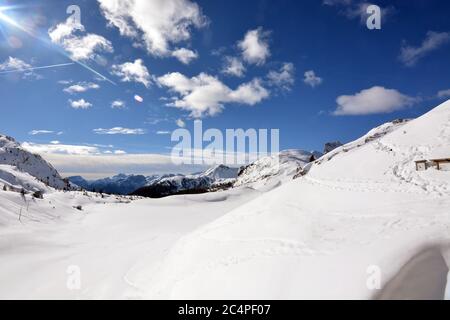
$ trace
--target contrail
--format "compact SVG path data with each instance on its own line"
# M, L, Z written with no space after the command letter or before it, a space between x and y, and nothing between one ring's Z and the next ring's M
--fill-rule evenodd
M73 62L69 63L67 63L50 65L46 66L34 67L22 69L14 69L2 71L0 71L0 74L4 74L20 72L24 72L42 69L46 69L60 67L68 66L76 64Z
M102 79L109 82L114 85L118 85L116 83L100 73L93 69L87 65L79 61L77 61L71 58L68 55L64 54L65 55L71 60L75 63L81 66L90 71L98 76Z
M9 17L4 14L0 11L0 19L5 21L10 24L26 33L36 39L42 42L48 46L54 47L54 43L48 43L50 42L45 39L39 37L32 32L28 30ZM60 51L62 50L56 50L68 58L75 63L86 69L90 71L101 78L102 79L109 82L114 85L116 85L116 83L87 65L70 57L67 53Z

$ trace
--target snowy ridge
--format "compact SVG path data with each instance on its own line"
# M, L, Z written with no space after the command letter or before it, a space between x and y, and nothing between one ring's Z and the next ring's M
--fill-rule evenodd
M8 165L16 167L19 171L25 172L36 178L51 187L58 189L68 188L68 184L64 181L57 171L46 161L39 155L33 154L21 147L13 138L2 135L0 135L0 164Z
M291 180L294 175L305 166L322 155L318 152L310 152L302 150L287 150L281 152L277 155L273 156L264 157L245 167L241 170L234 186L235 187L245 186L257 189L264 188L272 188L279 185L284 182Z
M228 167L224 165L217 165L213 167L212 167L204 172L204 173L200 174L200 176L208 177L212 179L217 182L219 182L230 179L236 179L239 170L238 168L234 168Z

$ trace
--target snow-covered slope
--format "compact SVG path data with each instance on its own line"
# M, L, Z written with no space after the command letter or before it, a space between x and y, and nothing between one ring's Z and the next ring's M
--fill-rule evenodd
M212 167L201 174L199 176L207 177L217 182L219 182L230 179L236 179L239 169L237 168L233 168L223 165L217 165L213 167Z
M317 152L309 152L301 150L288 150L280 152L278 155L272 156L264 157L245 167L240 170L239 175L233 187L247 186L257 189L270 189L292 179L295 174L307 164L321 156L321 154Z
M40 191L44 193L49 191L49 187L34 177L27 173L19 170L16 167L8 165L0 165L0 188L17 192L21 192L23 188L23 190L27 192L33 192Z
M27 173L50 186L59 189L68 188L67 184L53 167L39 155L33 154L21 147L21 145L12 138L4 135L0 135L0 164L14 166L21 171Z
M45 195L44 199L34 199L28 194L24 200L18 192L3 192L0 188L0 299L138 299L142 297L142 291L139 279L135 278L135 270L145 269L150 273L157 267L175 242L181 237L210 222L260 194L249 189L245 192L235 190L197 195L178 196L162 199L145 199L130 201L130 197L119 197L80 192L54 192ZM80 270L81 281L79 290L67 287L68 280Z
M208 298L246 298L250 299L281 298L330 298L345 299L388 298L393 299L414 298L418 299L443 298L450 261L450 171L416 171L414 160L431 157L436 153L450 157L450 100L417 119L407 122L393 122L374 129L364 137L337 149L326 155L310 167L306 174L273 190L238 208L180 240L158 268L150 273L143 268L135 271L146 298Z

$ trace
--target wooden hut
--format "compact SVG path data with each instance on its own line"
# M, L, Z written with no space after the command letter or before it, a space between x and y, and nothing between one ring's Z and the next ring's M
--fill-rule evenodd
M439 159L432 159L430 160L431 166L436 167L437 170L450 170L450 158L443 158Z
M438 170L449 170L450 172L450 158L439 158L437 159L423 160L419 160L415 161L416 169L418 171L424 171L431 167L435 168Z

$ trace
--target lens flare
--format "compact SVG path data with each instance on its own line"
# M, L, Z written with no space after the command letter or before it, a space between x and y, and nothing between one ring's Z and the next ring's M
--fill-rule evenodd
M32 37L40 41L50 48L55 49L55 45L46 39L35 34L34 30L30 30L16 22L14 19L4 13L5 11L15 9L19 6L11 6L7 7L3 6L0 9L0 22L3 21L12 26L26 33ZM116 83L105 76L99 72L95 70L86 64L80 61L74 59L64 51L57 47L57 51L69 59L74 63L75 63L89 71L93 73L102 79L116 86Z

